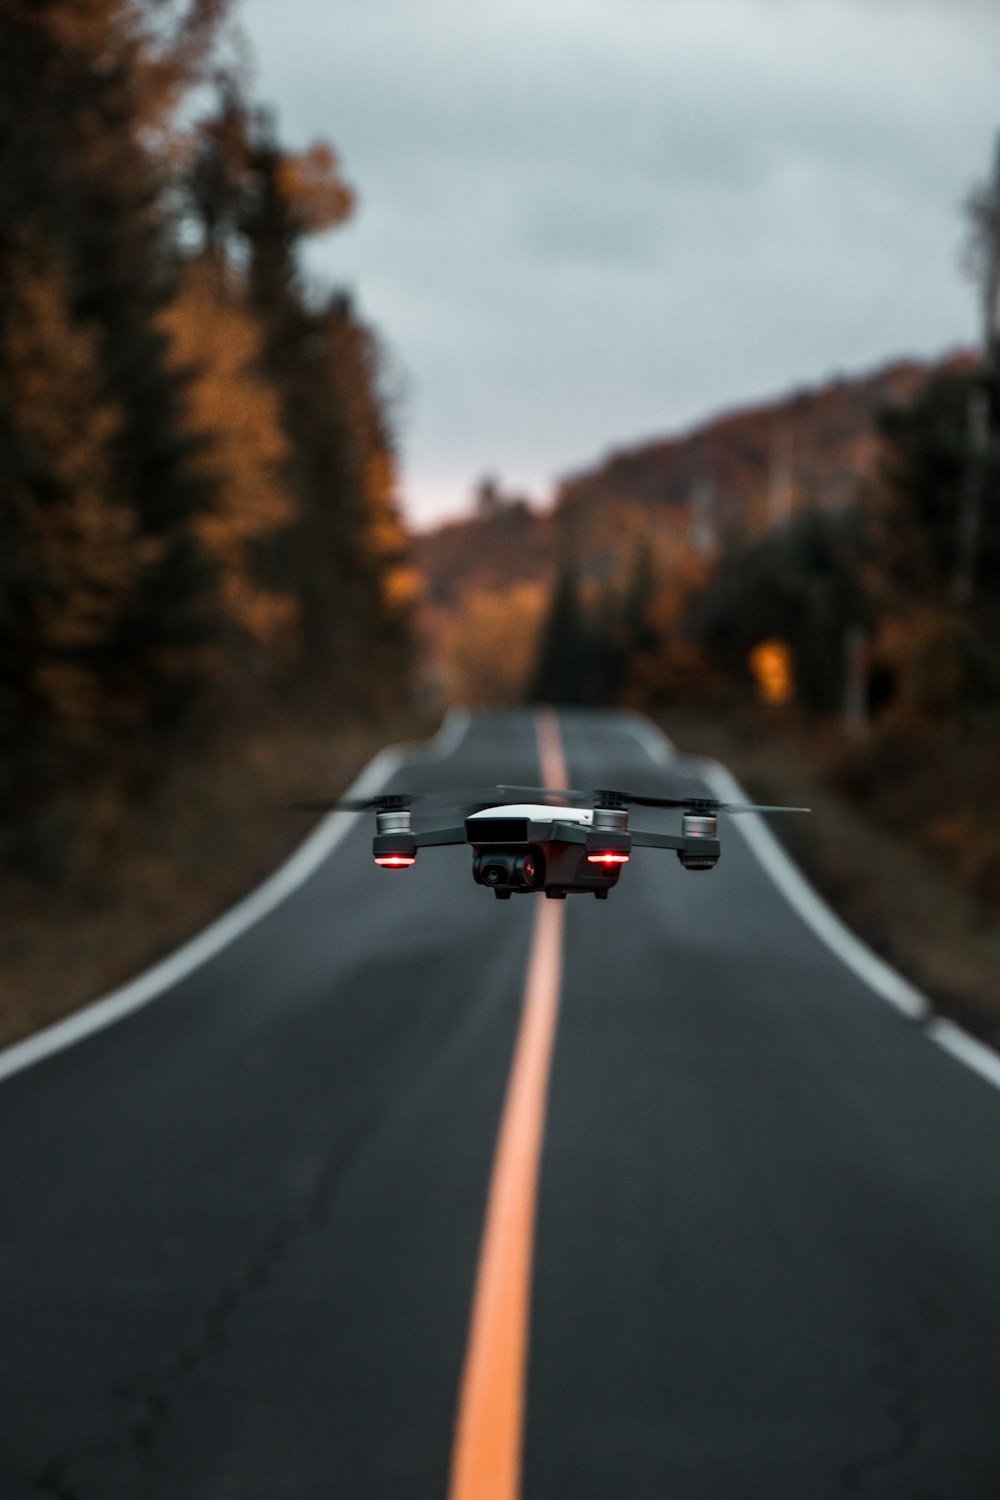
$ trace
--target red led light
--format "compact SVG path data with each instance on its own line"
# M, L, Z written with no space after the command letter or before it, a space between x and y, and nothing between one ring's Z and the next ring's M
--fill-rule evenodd
M605 851L598 853L592 853L587 856L588 862L608 866L621 865L627 862L630 856L626 853L615 851Z
M380 856L375 856L375 863L381 867L397 869L412 866L415 862L415 856L395 854Z

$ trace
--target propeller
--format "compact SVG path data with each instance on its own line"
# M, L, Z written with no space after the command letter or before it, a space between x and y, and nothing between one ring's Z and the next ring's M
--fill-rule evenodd
M809 808L778 805L721 802L717 799L695 795L684 797L663 797L598 787L589 793L578 790L500 784L492 788L468 788L445 792L413 793L385 793L365 798L310 799L292 804L294 810L316 812L377 810L381 811L408 810L417 802L464 813L527 799L558 805L564 803L586 806L624 806L630 804L652 808L681 809L691 812L742 814L747 813L809 813Z
M532 786L521 786L505 784L500 784L494 789L500 794L514 800L528 798L535 801L554 799L561 801L577 801L590 802L587 794L570 789L545 788Z
M496 790L506 794L519 794L558 799L583 805L618 805L631 804L658 808L683 809L694 812L703 811L707 813L724 812L735 814L754 812L761 813L787 812L808 813L810 808L746 803L730 803L696 795L685 797L662 797L598 787L589 793L574 789L560 789L501 785Z
M338 810L355 811L374 809L381 811L406 810L416 801L423 800L423 794L383 794L366 798L325 798L300 800L290 805L292 810L315 812L330 812Z
M723 812L732 814L749 813L777 813L784 812L807 813L812 809L792 806L725 802L696 795L692 796L666 798L609 789L595 789L593 796L596 802L625 803L656 808L683 809L687 811L712 813Z
M415 804L427 804L437 809L471 811L495 805L502 799L497 796L498 788L476 788L472 787L436 792L417 793L405 792L379 794L364 798L338 797L300 800L290 805L293 810L310 812L357 811L371 810L382 811L407 811Z

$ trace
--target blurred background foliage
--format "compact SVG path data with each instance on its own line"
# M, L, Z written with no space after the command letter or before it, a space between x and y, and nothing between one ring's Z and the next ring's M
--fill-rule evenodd
M820 764L827 783L943 860L973 894L1000 902L1000 468L1000 344L996 330L1000 279L1000 157L967 202L967 266L982 315L982 345L930 365L904 362L716 419L684 437L641 444L562 481L550 510L533 510L493 477L479 486L475 514L417 537L413 546L423 585L418 624L436 687L456 700L486 703L546 701L639 708L669 724L680 709L688 726L728 723L776 740L798 733L798 753Z
M49 915L90 949L100 913L146 906L152 938L133 950L106 934L122 975L258 877L298 835L280 804L302 790L331 790L389 734L428 727L447 703L488 706L540 701L625 707L745 727L816 760L831 789L919 843L982 900L1000 902L1000 339L1000 159L967 203L967 267L982 311L982 346L931 365L906 361L712 420L688 435L641 444L564 479L547 509L484 477L469 517L408 538L403 525L384 348L342 291L309 284L302 270L302 243L348 220L357 198L331 145L285 146L273 116L252 98L228 0L0 0L0 853L5 871L0 971L35 972ZM83 999L109 972L61 953Z
M302 238L338 225L351 214L355 197L330 146L284 147L271 117L248 97L240 57L227 32L228 0L0 0L0 524L0 850L16 869L52 882L94 867L93 849L112 810L143 796L177 765L227 738L234 755L244 734L311 722L330 731L392 713L409 670L412 581L398 507L395 457L379 343L344 296L307 286L297 260Z

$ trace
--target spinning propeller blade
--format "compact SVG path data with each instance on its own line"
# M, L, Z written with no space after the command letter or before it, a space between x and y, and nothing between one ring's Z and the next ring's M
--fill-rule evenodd
M423 799L421 794L399 793L401 794L383 794L366 798L326 798L301 800L290 805L293 810L323 812L328 812L337 810L358 811L373 809L381 810L407 809L415 802Z
M693 812L703 811L711 813L722 812L733 814L754 812L761 813L781 813L785 812L808 813L810 808L776 805L729 803L696 795L685 797L673 797L667 798L607 789L597 789L594 794L595 799L604 799L637 805L657 808L682 809Z
M505 784L499 784L495 789L502 799L506 797L510 799L530 799L535 802L554 797L563 801L577 801L590 802L588 794L570 789L546 788L531 786L521 786Z
M497 796L497 788L479 788L471 787L439 792L416 793L406 792L380 794L365 798L350 797L307 799L290 804L293 810L312 812L353 811L376 810L381 811L406 810L418 803L439 810L472 811L498 804L503 799Z
M364 798L309 799L291 804L295 810L317 812L377 810L381 811L406 810L418 803L437 809L468 813L485 808L524 801L543 802L556 806L563 804L600 807L629 805L710 813L809 813L809 808L778 805L722 802L713 798L694 795L683 797L664 797L606 788L598 788L589 793L574 789L499 784L491 788L464 788L446 792L412 793L386 793Z

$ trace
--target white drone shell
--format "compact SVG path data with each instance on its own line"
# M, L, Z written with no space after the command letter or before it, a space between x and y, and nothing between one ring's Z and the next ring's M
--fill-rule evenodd
M593 821L593 809L558 806L547 804L505 804L490 808L484 808L470 816L467 821L471 824L478 820L510 818L527 819L534 823L547 821L572 822L589 827Z

